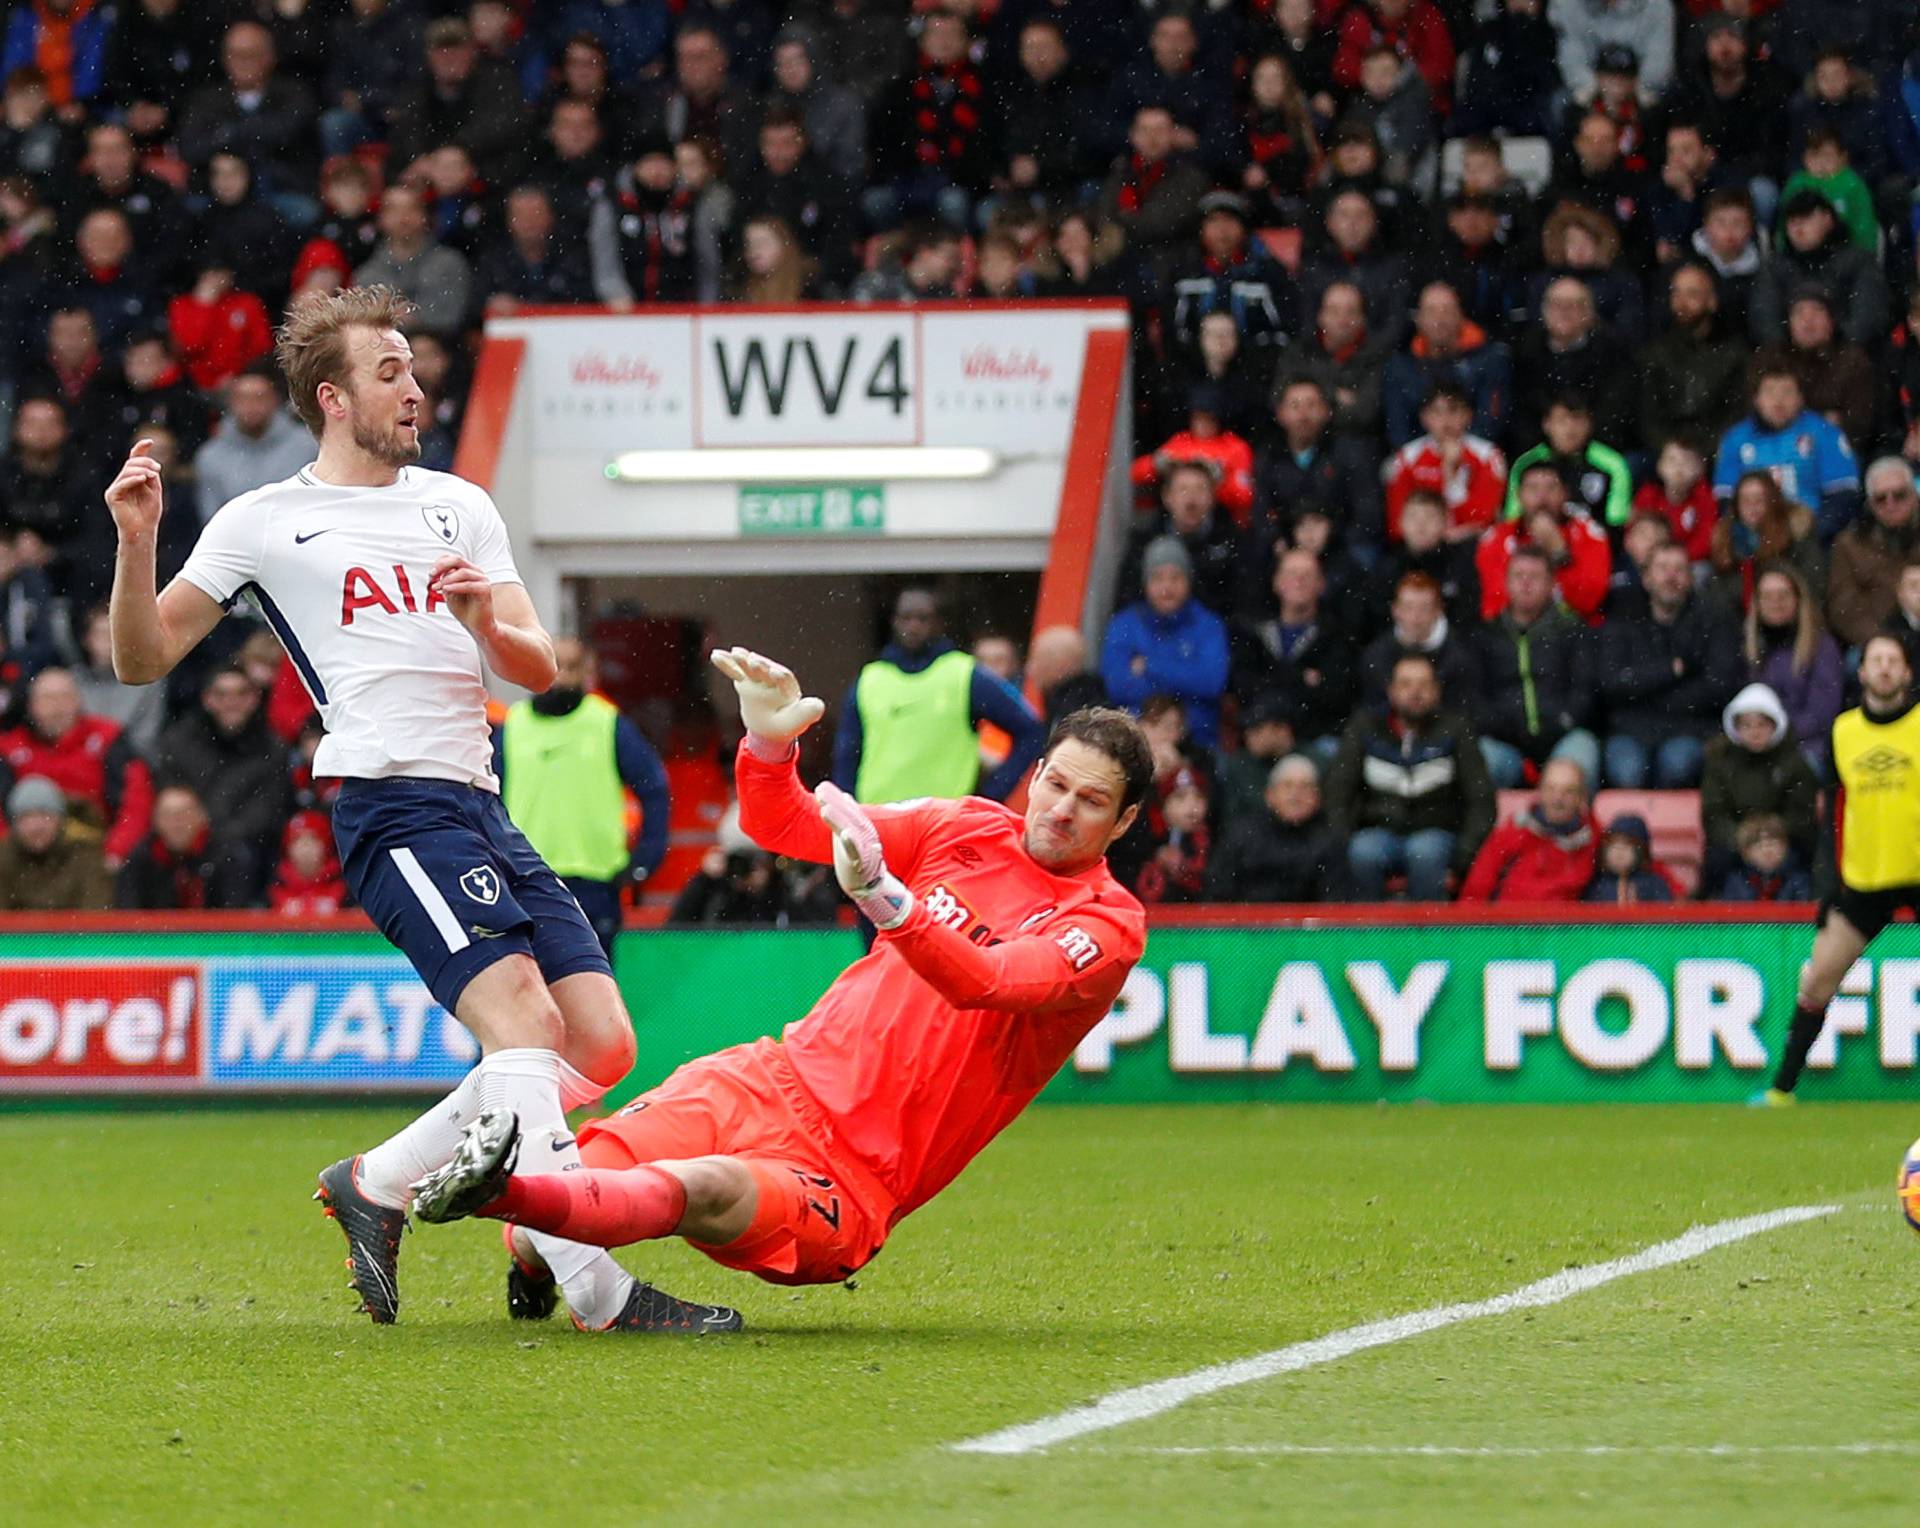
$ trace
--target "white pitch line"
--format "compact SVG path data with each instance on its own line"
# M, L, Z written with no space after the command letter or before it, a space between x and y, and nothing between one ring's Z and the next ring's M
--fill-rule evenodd
M1152 1417L1216 1392L1343 1359L1359 1352L1407 1339L1460 1322L1552 1305L1626 1276L1663 1268L1767 1231L1836 1213L1841 1206L1829 1204L1789 1207L1694 1228L1673 1239L1616 1260L1565 1270L1490 1299L1430 1308L1353 1327L1271 1351L1113 1393L1067 1411L951 1444L953 1452L1016 1455L1042 1451L1067 1440Z
M1523 1446L1231 1444L1190 1446L1099 1446L1074 1452L1108 1456L1199 1456L1216 1455L1358 1458L1509 1458L1638 1456L1731 1457L1798 1455L1833 1455L1860 1456L1920 1453L1920 1441L1872 1441L1828 1444L1595 1445Z

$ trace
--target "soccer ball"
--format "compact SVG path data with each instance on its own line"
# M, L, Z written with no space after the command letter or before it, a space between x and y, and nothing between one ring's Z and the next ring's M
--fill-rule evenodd
M1911 1227L1920 1233L1920 1141L1916 1141L1909 1149L1902 1162L1897 1181L1897 1192L1905 1218Z

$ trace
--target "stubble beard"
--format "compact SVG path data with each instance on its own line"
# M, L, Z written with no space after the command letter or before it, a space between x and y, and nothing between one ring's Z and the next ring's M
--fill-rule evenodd
M355 447L384 466L397 469L418 460L422 453L418 432L410 444L399 434L399 427L396 423L380 430L355 419L352 426L352 437Z

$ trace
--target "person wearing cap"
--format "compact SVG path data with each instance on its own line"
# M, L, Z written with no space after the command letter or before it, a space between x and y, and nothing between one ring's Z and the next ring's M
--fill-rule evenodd
M1232 818L1208 865L1207 900L1218 902L1295 904L1339 901L1346 895L1345 857L1323 810L1319 768L1307 754L1291 752L1264 762L1262 789L1256 799L1257 809Z
M410 89L402 91L389 109L393 132L389 164L406 170L439 145L453 143L464 149L481 175L494 183L509 178L525 153L527 112L511 65L482 53L465 18L446 15L430 23L425 32L425 77Z
M1211 313L1227 313L1233 317L1245 348L1259 355L1277 355L1299 332L1301 296L1290 275L1260 242L1249 237L1249 213L1245 199L1234 192L1216 190L1201 198L1197 252L1173 274L1169 295L1172 342L1190 354L1198 350L1200 322Z
M1798 377L1805 405L1841 429L1856 450L1871 444L1878 421L1880 379L1864 347L1839 337L1830 297L1822 284L1805 282L1789 295L1787 340L1763 347L1754 358L1753 371L1784 364Z
M1757 275L1752 295L1750 325L1753 338L1762 343L1785 337L1789 296L1807 282L1821 284L1829 294L1841 333L1846 339L1870 348L1880 343L1888 324L1891 299L1876 257L1854 244L1830 201L1817 190L1805 186L1780 204L1784 234L1775 253Z
M1703 741L1739 684L1743 667L1735 626L1694 590L1691 562L1685 548L1669 543L1652 552L1643 571L1645 598L1643 609L1610 616L1600 630L1596 668L1608 733L1604 748L1607 784L1619 788L1685 789L1697 784L1703 760Z
M1143 598L1119 611L1110 620L1102 650L1101 673L1114 704L1138 713L1147 700L1157 696L1172 696L1183 705L1193 740L1210 749L1218 738L1220 704L1229 676L1229 643L1225 620L1194 598L1194 564L1183 539L1170 533L1151 540L1140 559Z
M1833 423L1806 407L1796 371L1782 360L1759 362L1752 369L1751 413L1721 436L1714 474L1715 495L1724 504L1730 500L1739 477L1756 470L1769 472L1787 498L1813 511L1823 542L1830 544L1853 517L1860 503L1859 464L1845 435Z
M1610 43L1600 49L1594 60L1594 90L1585 110L1608 117L1618 130L1620 159L1627 171L1642 176L1651 168L1643 100L1650 103L1655 97L1642 95L1638 85L1639 57L1633 48L1621 43ZM1572 126L1577 128L1577 117Z
M66 799L59 786L44 776L32 775L17 780L4 797L10 836L0 842L0 912L45 912L75 910L104 910L112 906L112 881L104 860L98 833L70 823Z
M1550 18L1559 34L1559 62L1561 77L1569 93L1580 102L1592 99L1596 89L1596 75L1605 63L1617 63L1619 59L1607 57L1611 50L1624 50L1638 65L1640 89L1650 101L1664 95L1671 81L1674 62L1675 28L1674 6L1667 0L1558 0L1550 7Z
M1759 814L1783 819L1789 841L1801 865L1812 866L1819 841L1819 782L1805 756L1779 695L1767 684L1755 682L1745 686L1729 701L1721 716L1721 734L1708 741L1701 777L1701 814L1706 846L1701 881L1702 889L1717 888L1738 865L1738 834L1742 823Z
M1650 830L1644 818L1634 813L1615 816L1606 826L1598 850L1595 876L1583 898L1584 902L1626 906L1644 903L1670 903L1679 899L1677 883L1669 870L1652 859Z

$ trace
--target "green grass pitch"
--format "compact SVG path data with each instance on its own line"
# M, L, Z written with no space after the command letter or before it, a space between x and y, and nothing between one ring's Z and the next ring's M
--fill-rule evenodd
M1920 1108L1815 1104L1777 1115L1718 1108L1040 1108L1018 1123L948 1193L905 1225L853 1289L779 1290L721 1270L675 1243L622 1254L673 1292L738 1304L751 1328L738 1339L586 1339L565 1326L508 1324L494 1226L417 1227L403 1250L401 1324L378 1330L350 1308L339 1235L307 1199L315 1169L400 1122L401 1110L17 1114L0 1118L5 1269L0 1308L0 1519L12 1524L217 1523L1087 1523L1910 1523L1920 1517L1915 1378L1920 1349L1920 1243L1896 1213L1890 1184ZM1705 1222L1810 1202L1844 1209L1530 1311L1436 1331L1018 1458L954 1454L945 1445L1131 1386L1441 1302L1485 1298L1571 1266L1616 1258Z

